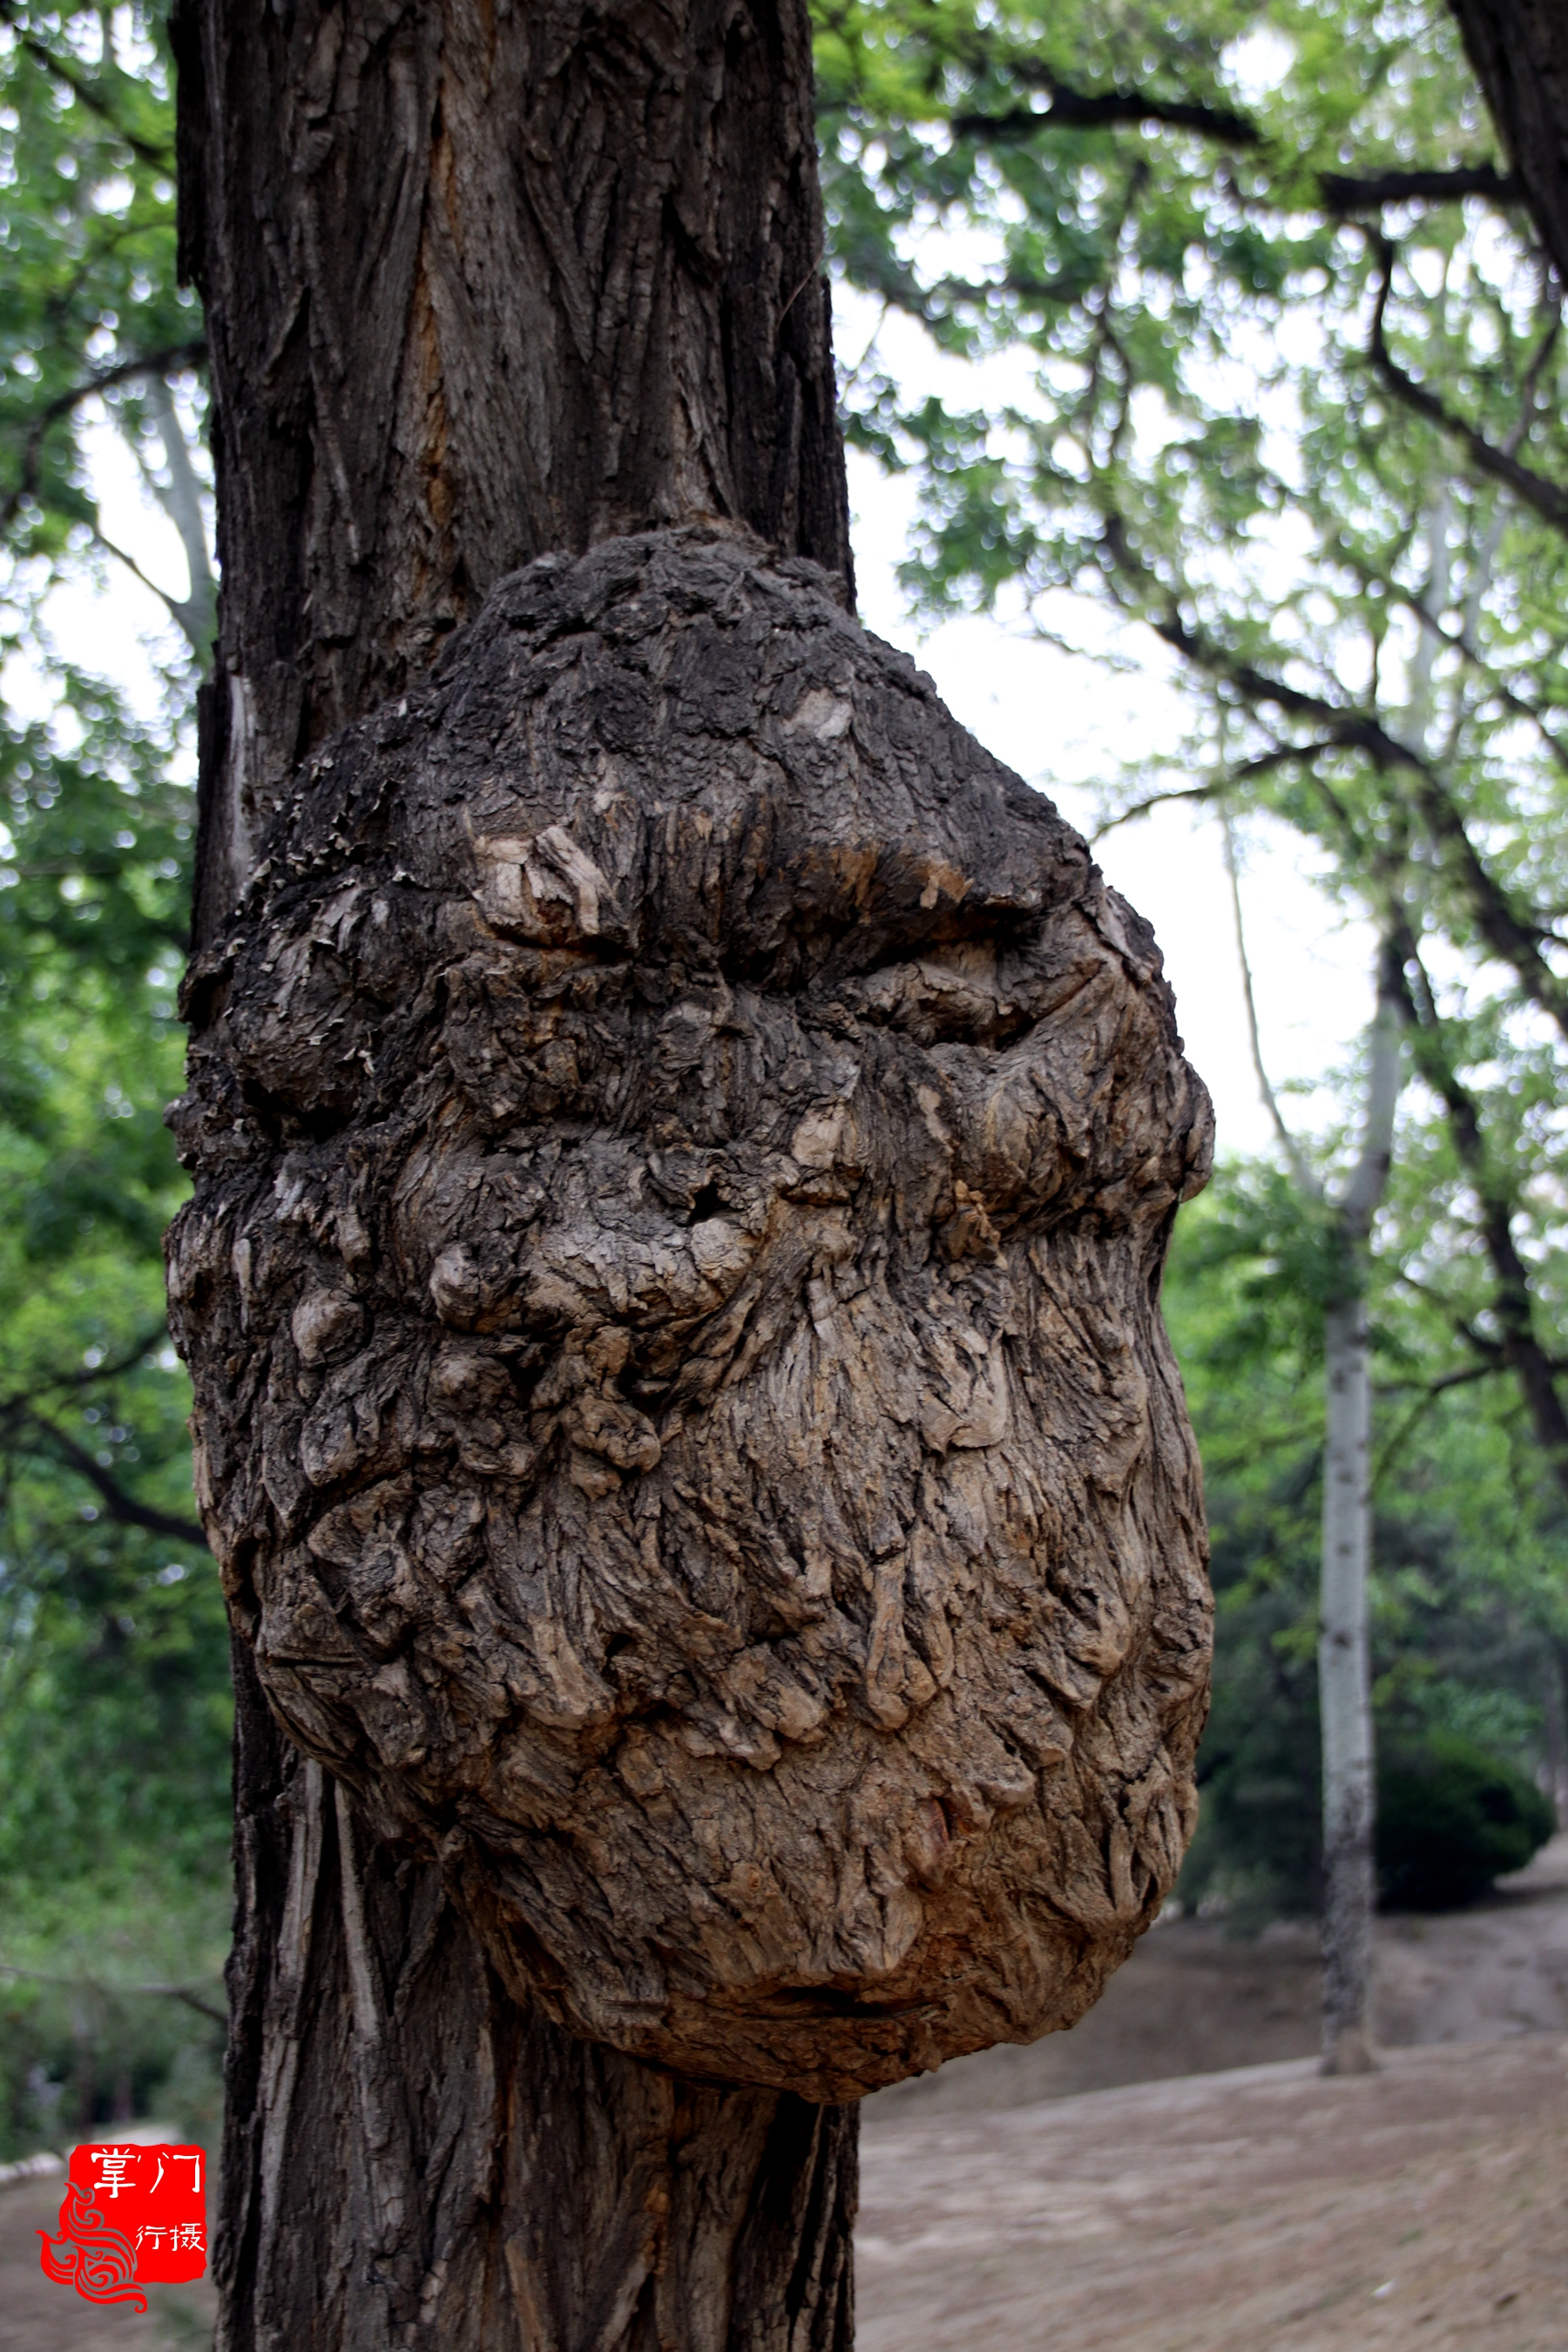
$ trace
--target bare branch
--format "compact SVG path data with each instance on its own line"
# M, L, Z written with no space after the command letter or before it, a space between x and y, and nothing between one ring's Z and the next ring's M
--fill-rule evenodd
M1142 817L1160 805L1187 802L1202 803L1212 800L1234 785L1257 779L1285 766L1311 761L1319 752L1334 748L1331 742L1314 742L1303 745L1286 744L1242 762L1227 771L1224 777L1204 785L1157 793L1131 804L1101 824L1090 837L1091 847L1121 825Z
M1140 800L1104 822L1089 837L1090 847L1095 846L1109 835L1125 824L1140 819L1159 806L1183 803L1207 803L1220 787L1212 784L1159 792Z
M1324 1188L1289 1128L1269 1079L1263 1055L1251 967L1246 941L1234 831L1231 817L1222 802L1220 811L1226 867L1229 878L1236 938L1253 1065L1260 1096L1299 1190L1315 1202L1323 1201Z
M1268 707L1311 720L1325 730L1324 749L1359 750L1386 772L1404 772L1413 780L1416 805L1433 843L1451 856L1479 929L1498 955L1514 972L1524 992L1568 1036L1568 986L1543 958L1542 928L1520 915L1477 851L1438 768L1418 750L1393 734L1375 714L1357 710L1271 677L1232 654L1184 617L1175 601L1130 546L1121 516L1107 517L1101 535L1112 564L1162 607L1147 618L1158 635L1198 668L1231 686L1247 705Z
M0 1961L0 1976L15 1981L37 1983L55 1989L79 1992L85 1989L100 1996L118 1999L134 1997L166 1998L178 2000L220 2026L227 2026L226 2014L201 1998L195 1988L184 1985L153 1983L109 1987L91 1978L70 1979L59 1977Z

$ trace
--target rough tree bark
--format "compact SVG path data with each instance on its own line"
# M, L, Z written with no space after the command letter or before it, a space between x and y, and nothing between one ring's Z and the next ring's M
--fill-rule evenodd
M1469 57L1561 284L1568 288L1568 14L1558 0L1449 0Z
M808 23L794 0L684 0L593 9L575 0L519 9L507 0L340 0L254 10L217 0L180 0L172 26L180 74L181 262L205 296L216 419L223 619L204 774L212 803L196 902L204 939L244 889L258 838L305 753L331 730L404 691L503 574L541 553L693 516L728 517L850 583L847 496L837 425L814 142Z
M924 679L852 622L802 11L788 0L585 10L370 0L267 11L202 0L178 16L185 252L209 301L224 569L218 680L206 717L190 1089L173 1117L197 1188L171 1240L171 1310L195 1382L198 1491L236 1624L239 1895L219 2271L223 2346L841 2352L850 2337L856 2095L958 2051L1072 2021L1159 1907L1191 1825L1209 1630L1198 1474L1156 1298L1170 1217L1207 1170L1208 1102L1183 1058L1153 943L1055 814L955 728Z

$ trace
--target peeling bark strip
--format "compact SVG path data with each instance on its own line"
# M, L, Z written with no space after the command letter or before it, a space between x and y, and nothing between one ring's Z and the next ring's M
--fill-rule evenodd
M821 248L807 16L796 0L497 0L179 1L173 26L180 70L181 262L205 293L219 433L222 625L209 727L200 936L206 937L244 883L253 845L308 749L415 679L501 576L535 555L651 525L727 518L849 580L847 511Z
M191 1087L175 1126L199 1189L172 1237L173 1314L195 1381L199 1494L236 1615L272 1704L300 1745L363 1794L374 1829L433 1855L504 1983L572 2029L687 2074L845 2098L997 2039L1027 2039L1080 2015L1164 1896L1190 1828L1209 1633L1198 1472L1155 1296L1171 1212L1207 1171L1208 1099L1183 1059L1153 942L1058 815L956 727L914 667L847 619L814 567L692 530L545 559L501 585L431 687L328 743L300 779L231 935L195 965Z

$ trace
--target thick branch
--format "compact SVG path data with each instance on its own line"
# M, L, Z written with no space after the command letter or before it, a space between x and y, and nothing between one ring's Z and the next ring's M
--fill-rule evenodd
M952 131L959 137L1010 143L1049 130L1150 124L1189 130L1237 145L1257 146L1263 134L1244 117L1225 109L1184 101L1168 100L1131 89L1094 95L1072 91L1052 83L1050 105L1046 109L1016 108L1002 113L966 112L951 117ZM1033 77L1014 66L1015 78L1027 82Z
M1135 89L1092 94L1068 89L1042 69L1010 58L1005 68L1013 80L1047 90L1051 102L1044 109L1016 107L995 112L967 110L949 118L953 134L984 142L1013 143L1055 130L1153 125L1191 131L1233 147L1258 148L1268 142L1259 126L1234 110L1193 101L1167 100ZM1327 214L1342 218L1400 204L1457 202L1475 195L1503 207L1527 201L1521 180L1487 163L1410 169L1374 170L1361 173L1323 173L1312 175L1319 199Z
M1391 205L1414 202L1447 203L1478 195L1501 206L1523 203L1523 192L1516 176L1500 174L1490 163L1418 170L1393 170L1359 174L1321 173L1316 183L1326 210L1341 218Z

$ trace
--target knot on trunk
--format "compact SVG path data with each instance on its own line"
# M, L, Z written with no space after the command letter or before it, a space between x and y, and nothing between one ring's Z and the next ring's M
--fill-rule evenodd
M824 574L733 533L657 532L537 562L501 583L426 689L331 740L296 779L231 941L193 967L191 1090L172 1116L198 1184L170 1245L176 1328L195 1379L200 1496L232 1603L272 1705L299 1744L363 1793L381 1829L436 1853L502 1977L574 2030L689 2074L848 2097L969 2049L1072 2022L1160 1906L1191 1827L1209 1628L1198 1470L1155 1298L1173 1207L1206 1172L1211 1114L1182 1052L1153 942L1058 814L956 726L922 675L846 616Z

